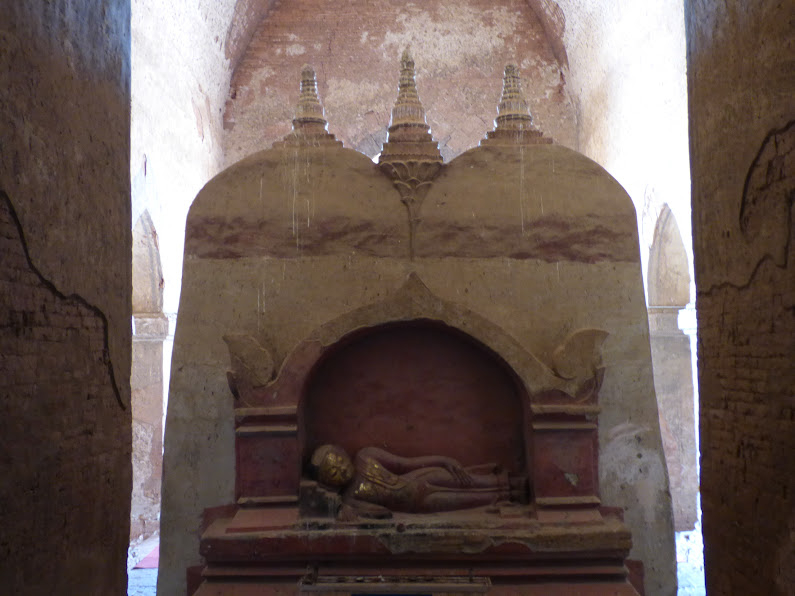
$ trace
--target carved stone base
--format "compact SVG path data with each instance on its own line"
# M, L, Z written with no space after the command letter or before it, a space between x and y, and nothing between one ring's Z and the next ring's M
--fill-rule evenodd
M435 515L395 514L392 519L342 522L324 518L300 518L297 507L240 508L231 516L215 520L204 533L200 551L206 562L197 595L300 594L315 592L331 595L390 594L420 595L489 594L493 596L536 594L615 595L638 596L638 592L630 585L624 560L631 546L630 533L619 518L599 513L579 519L576 524L555 515L550 521L540 521L531 505L474 509Z
M314 577L310 575L299 580L299 594L321 593L330 596L346 596L353 593L417 595L450 596L467 596L473 594L487 594L491 586L489 578L459 577L437 577L417 579L405 576L387 577L381 576L324 576Z

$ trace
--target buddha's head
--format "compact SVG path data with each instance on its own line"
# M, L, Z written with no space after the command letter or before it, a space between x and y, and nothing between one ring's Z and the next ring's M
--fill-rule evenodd
M354 475L355 469L351 460L346 452L342 447L335 445L323 445L315 450L310 461L313 467L318 481L325 485L336 488L343 488L350 482Z

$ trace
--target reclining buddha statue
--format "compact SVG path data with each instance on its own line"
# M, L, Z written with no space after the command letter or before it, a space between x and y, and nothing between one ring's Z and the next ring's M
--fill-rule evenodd
M389 517L392 512L413 513L429 513L473 508L511 501L517 502L525 499L526 477L513 477L493 463L464 468L456 459L443 456L402 457L375 447L366 447L359 450L352 461L344 449L336 445L323 445L315 450L311 458L310 471L320 484L342 493L342 516Z

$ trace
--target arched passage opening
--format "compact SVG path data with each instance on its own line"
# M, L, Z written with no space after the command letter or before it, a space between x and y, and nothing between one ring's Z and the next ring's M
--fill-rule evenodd
M133 546L157 534L159 527L163 434L163 344L168 328L168 322L163 312L163 295L164 283L157 234L149 212L145 210L133 227L132 260L132 283L133 333L131 379L133 439L132 449L133 469L133 481L130 540Z
M698 409L696 363L696 329L690 322L694 319L690 303L691 283L685 246L675 217L669 206L664 204L658 218L650 251L647 273L648 285L648 311L655 387L664 449L669 474L679 561L683 571L692 567L700 573L699 582L703 582L703 549L700 528Z

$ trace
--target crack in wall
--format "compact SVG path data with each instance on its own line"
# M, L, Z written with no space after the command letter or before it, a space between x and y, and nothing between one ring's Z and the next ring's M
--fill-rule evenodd
M749 167L745 178L738 216L738 221L746 246L764 249L744 284L725 281L696 292L700 296L710 296L716 291L731 288L742 292L751 286L763 265L770 261L777 269L788 270L793 232L793 216L792 209L795 202L795 120L791 120L782 127L771 129L766 135Z
M747 281L741 284L737 284L730 281L725 281L711 286L707 289L697 291L697 295L701 297L709 297L720 291L727 289L733 289L737 291L744 291L749 289L753 284L759 272L766 263L772 261L774 266L780 269L786 269L786 267L782 267L777 264L773 256L769 254L765 254L755 265Z
M103 362L107 368L113 391L120 408L125 411L127 407L122 398L115 376L113 363L110 357L109 342L109 327L107 318L103 311L78 294L64 295L50 280L46 279L33 262L30 256L24 230L10 198L4 191L0 190L0 199L6 203L10 216L19 236L19 241L28 266L44 286L56 297L69 302L76 303L86 308L96 315L102 321L103 331Z
M771 254L779 267L786 268L792 227L792 219L789 213L795 199L795 120L791 120L783 127L768 132L749 168L745 178L739 216L739 225L745 239L749 244L769 238L769 242L775 254Z

